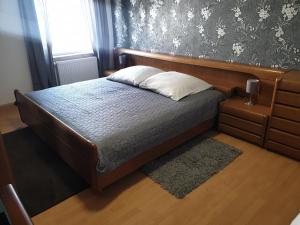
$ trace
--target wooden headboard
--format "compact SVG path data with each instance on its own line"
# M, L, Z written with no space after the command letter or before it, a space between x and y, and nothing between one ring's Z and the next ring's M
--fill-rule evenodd
M115 50L116 62L118 64L117 56L127 54L127 66L140 65L145 65L154 66L163 70L170 71L176 71L186 73L205 80L224 92L228 92L228 90L234 90L234 94L243 96L245 92L246 80L249 79L257 79L261 80L260 93L258 100L259 103L265 105L271 105L272 95L274 88L276 78L281 77L286 71L241 64L224 62L215 60L202 59L190 57L167 55L122 48L119 48Z

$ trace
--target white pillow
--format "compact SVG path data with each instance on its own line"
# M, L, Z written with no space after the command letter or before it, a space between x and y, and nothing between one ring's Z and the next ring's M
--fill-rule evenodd
M110 80L128 84L132 85L137 86L143 81L150 77L151 76L165 71L160 70L160 69L148 66L144 66L140 65L138 66L136 66L128 67L124 69L122 69L114 73L107 77L108 80Z
M300 212L297 217L292 221L291 225L300 225Z
M208 89L212 87L210 84L198 78L185 74L173 71L165 72L154 75L150 77L141 83L140 84L140 88L148 89L177 101L181 99L186 96L200 92Z

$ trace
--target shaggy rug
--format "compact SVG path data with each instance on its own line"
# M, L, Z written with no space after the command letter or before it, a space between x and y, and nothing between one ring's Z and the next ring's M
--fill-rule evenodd
M178 147L167 154L149 163L142 167L142 171L166 190L177 198L184 198L189 193L225 167L243 152L216 140L209 138L203 139L203 137L198 137Z

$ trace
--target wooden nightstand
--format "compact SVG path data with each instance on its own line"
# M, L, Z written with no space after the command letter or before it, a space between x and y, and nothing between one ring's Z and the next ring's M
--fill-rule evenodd
M244 99L236 97L234 98L228 99L220 104L219 125L219 130L223 132L231 135L248 141L259 145L263 146L266 129L269 115L270 115L270 107L258 104L251 106L246 105Z
M106 70L105 72L104 70L104 75L105 77L110 75L116 72L118 70Z
M274 98L272 104L272 112L270 117L269 124L266 137L265 147L273 151L281 153L289 156L296 159L300 160L300 71L293 71L285 74L282 78L275 86L275 91Z

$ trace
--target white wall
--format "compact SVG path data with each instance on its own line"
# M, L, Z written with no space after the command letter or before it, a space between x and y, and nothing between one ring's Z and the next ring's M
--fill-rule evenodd
M32 84L31 80L30 73L22 31L22 29L17 0L0 0L0 105L6 104L14 102L13 90L18 89L23 92L27 92L32 90Z

